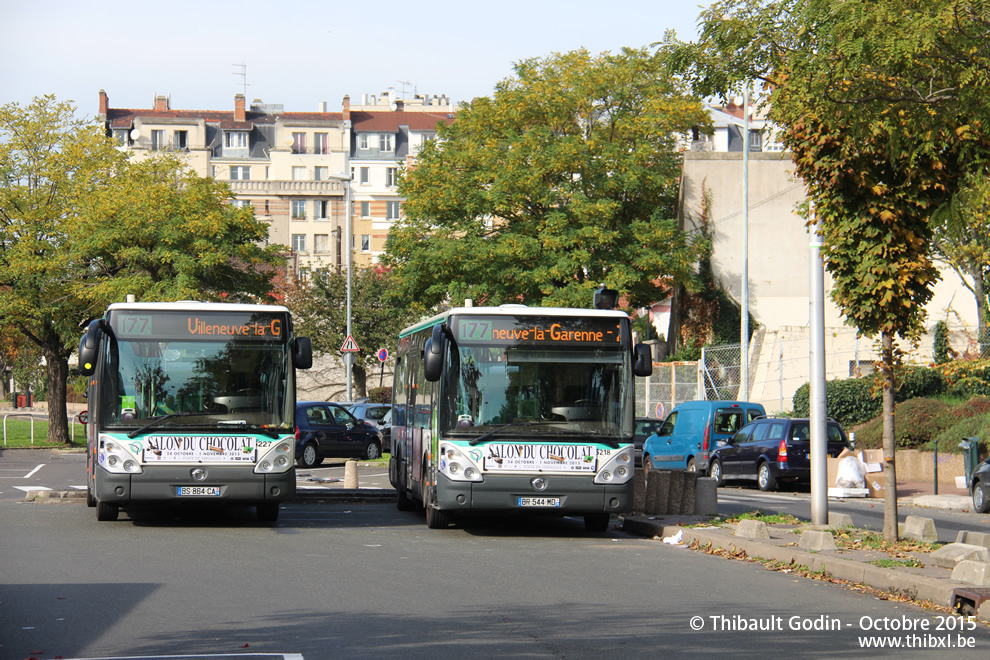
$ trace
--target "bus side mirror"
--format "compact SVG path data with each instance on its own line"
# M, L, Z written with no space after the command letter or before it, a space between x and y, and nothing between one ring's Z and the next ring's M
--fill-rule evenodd
M308 369L312 367L313 359L311 339L307 337L295 337L294 344L293 363L295 368L300 369Z
M646 344L640 343L635 346L634 351L634 372L636 376L647 377L652 375L652 354L650 346Z
M103 333L103 327L107 324L101 319L91 321L87 330L81 339L79 347L78 371L85 376L91 376L95 371L99 348Z
M426 343L424 349L424 375L427 381L434 382L439 381L442 373L443 363L443 356L445 352L446 344L446 338L444 334L444 329L442 323L433 327L431 338Z

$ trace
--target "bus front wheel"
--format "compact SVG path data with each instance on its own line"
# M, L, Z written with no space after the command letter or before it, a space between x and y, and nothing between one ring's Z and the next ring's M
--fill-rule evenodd
M593 532L602 532L607 531L610 520L610 514L602 512L604 513L585 514L584 520L586 531Z
M113 503L109 503L101 501L97 501L96 507L98 521L115 521L118 519L119 511L119 505Z
M279 505L275 502L268 502L256 505L256 513L258 521L268 523L273 523L277 521L279 514Z
M424 496L424 503L427 527L430 529L446 529L449 525L451 521L451 516L449 512L440 510L435 507L435 494L432 488L425 486L424 487L427 492Z

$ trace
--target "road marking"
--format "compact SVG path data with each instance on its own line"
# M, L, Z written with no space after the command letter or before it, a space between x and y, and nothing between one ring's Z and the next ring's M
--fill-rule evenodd
M21 490L25 492L38 491L51 491L52 489L47 487L35 486L14 486L14 488Z
M91 657L87 658L73 658L69 660L181 660L205 658L216 659L230 658L234 659L239 658L267 658L285 660L304 660L303 655L294 653L238 653L236 654L226 653L224 654L193 654L171 655L136 656Z
M0 477L0 478L15 479L25 479L29 478L39 471L46 464L39 464L33 469L25 475L21 476L4 476ZM12 468L3 468L2 471L5 472L13 472L17 470L18 474L20 474L20 469Z

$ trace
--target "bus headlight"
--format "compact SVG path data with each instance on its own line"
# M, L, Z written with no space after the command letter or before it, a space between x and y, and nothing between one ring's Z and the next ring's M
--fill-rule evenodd
M101 450L98 457L98 461L103 468L109 472L117 474L139 474L143 473L140 459L134 455L125 444L109 436L100 436Z
M468 482L483 482L484 478L481 472L473 462L455 445L444 443L440 445L440 460L438 465L440 472L453 481Z
M594 479L594 484L620 484L625 483L632 479L634 474L632 469L634 454L634 450L632 446L627 446L612 455L604 464L599 467Z
M276 444L268 448L258 447L259 454L264 449L265 453L259 457L258 462L254 470L255 473L281 473L286 471L291 467L293 458L293 447L291 442L285 441L281 441Z

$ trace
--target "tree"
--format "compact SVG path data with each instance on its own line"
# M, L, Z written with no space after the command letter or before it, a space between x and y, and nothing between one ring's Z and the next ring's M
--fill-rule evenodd
M990 175L985 171L977 171L967 176L949 204L943 206L935 216L934 247L936 258L952 267L957 273L965 286L973 293L976 303L978 326L977 335L980 354L985 358L990 352L990 338L988 330L987 296L990 291ZM967 281L966 275L972 282Z
M437 125L438 138L421 149L415 166L402 173L399 190L406 198L403 217L390 232L382 263L395 268L396 294L425 310L441 303L471 298L487 304L518 302L588 307L600 282L623 293L631 306L642 306L661 298L659 279L686 280L696 255L686 236L678 230L675 216L681 160L677 140L692 129L710 124L699 100L688 95L664 73L660 60L643 50L626 49L620 54L590 55L585 49L517 63L514 77L498 83L494 96L479 98L461 108L454 123Z
M702 95L722 94L756 79L763 82L769 95L770 118L783 129L783 139L807 188L824 241L823 255L834 282L832 298L863 335L879 337L883 362L884 447L886 480L884 535L889 539L897 538L896 482L893 423L895 335L912 342L920 335L937 273L931 258L932 216L937 209L948 203L958 186L958 177L990 158L990 117L984 99L990 64L985 47L990 25L984 0L722 0L702 14L702 36L697 44L680 44L670 36L664 45L675 69L682 72Z
M67 443L69 438L65 404L69 356L77 349L82 323L101 314L106 305L131 293L146 300L209 299L245 299L266 294L279 261L276 247L262 248L255 244L266 237L265 227L246 210L229 205L230 191L222 184L191 175L175 158L157 158L131 163L98 126L75 119L73 106L45 95L24 109L15 103L0 107L0 238L0 327L12 327L40 348L45 361L50 420L49 441Z
M415 319L414 314L392 303L389 295L394 286L394 277L388 270L381 267L354 269L352 280L352 333L361 350L355 354L354 379L359 396L365 396L367 377L372 369L378 366L377 351L382 347L394 354L399 331ZM297 333L311 338L314 352L337 355L346 338L346 273L329 270L313 272L307 282L296 282L283 289L285 303L292 310Z

